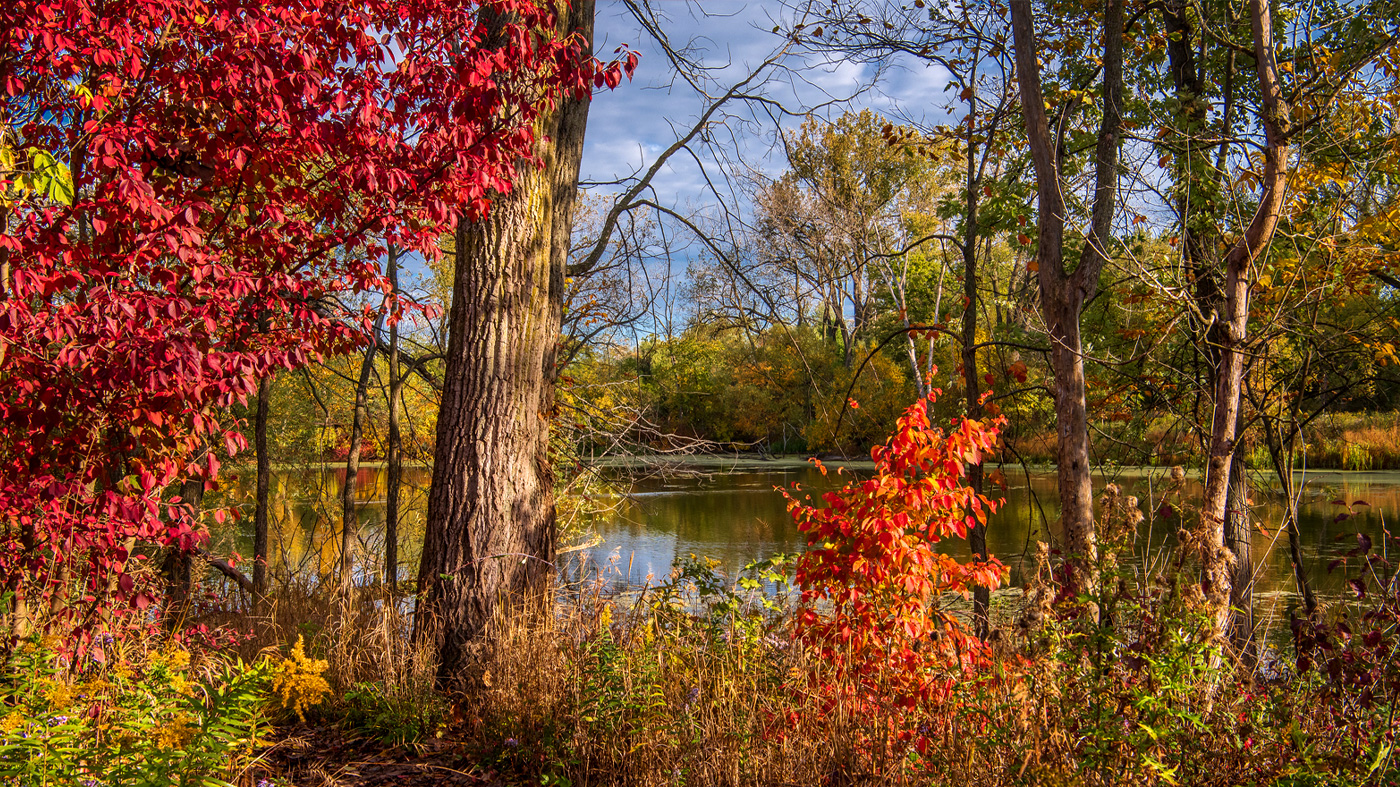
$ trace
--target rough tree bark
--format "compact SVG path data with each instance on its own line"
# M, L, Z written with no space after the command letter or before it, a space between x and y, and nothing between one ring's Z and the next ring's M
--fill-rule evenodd
M1089 230L1077 267L1071 272L1065 269L1063 247L1066 216L1058 141L1051 133L1042 90L1031 0L1013 0L1010 4L1018 82L1036 179L1038 202L1038 276L1043 312L1052 347L1058 446L1057 464L1062 530L1078 576L1071 579L1081 591L1094 588L1093 568L1097 554L1080 318L1084 304L1096 293L1107 254L1112 219L1117 203L1118 158L1121 145L1124 0L1110 0L1105 5L1103 49L1103 110L1094 158L1095 188Z
M968 418L978 419L982 418L981 388L976 349L976 330L979 307L977 287L977 213L979 205L979 195L977 169L971 141L976 110L974 91L969 97L968 135L969 141L966 162L964 191L966 215L961 250L963 261L965 307L961 326L962 362L965 384L965 405ZM990 589L978 585L974 588L973 613L975 633L985 640L990 630L989 611ZM987 561L986 525L974 525L968 535L972 553L978 560ZM984 482L984 469L981 463L968 467L968 485L978 494L982 494Z
M463 665L469 643L483 635L501 605L515 605L545 587L554 569L555 517L548 440L569 239L589 100L570 96L542 115L537 128L539 168L522 164L511 192L496 200L487 221L458 224L453 299L449 321L449 342L419 583L421 595L415 636L436 639L440 682L450 683ZM591 53L594 2L556 0L559 36L581 35Z

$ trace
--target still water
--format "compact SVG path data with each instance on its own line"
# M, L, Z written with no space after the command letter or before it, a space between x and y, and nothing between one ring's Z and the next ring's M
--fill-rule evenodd
M797 483L812 490L830 488L835 474L824 479L815 469L804 466L764 469L752 463L733 468L711 467L709 475L692 478L641 480L597 529L601 543L586 553L594 568L633 585L666 577L675 559L691 554L716 558L731 575L753 560L800 551L806 542L788 517L785 500L775 489ZM1400 508L1400 474L1321 472L1307 474L1300 509L1302 546L1313 587L1323 595L1345 592L1344 570L1327 571L1327 564L1356 546L1356 532L1370 536L1379 551L1386 548L1385 529ZM1012 569L1011 585L1020 584L1023 555L1032 571L1036 541L1057 541L1058 503L1054 470L1025 470L1004 467L1008 488L990 495L1005 499L1001 509L992 517L987 531L988 549ZM1200 484L1192 479L1175 495L1167 468L1143 468L1097 477L1094 488L1100 493L1108 482L1117 483L1123 496L1136 496L1146 518L1138 530L1137 553L1159 558L1174 542L1183 519L1161 509L1164 500L1177 508L1198 502ZM1259 476L1252 498L1253 550L1256 566L1256 596L1288 598L1295 592L1286 533L1279 530L1285 503ZM947 551L962 558L971 555L966 541L949 541ZM1339 499L1353 504L1350 509L1334 502ZM1338 522L1338 514L1355 513Z
M589 500L591 538L562 557L571 576L598 574L621 587L660 582L669 574L674 560L691 554L714 558L732 578L750 561L801 551L806 542L790 521L780 488L798 484L813 495L870 470L857 462L826 477L804 463L709 460L684 475L640 476L633 467L602 468L603 474L625 482L628 494L598 496ZM1307 567L1316 591L1327 596L1345 592L1344 570L1327 571L1327 564L1356 545L1355 533L1367 533L1380 551L1390 542L1384 529L1400 509L1400 473L1310 472L1304 478L1300 528ZM329 576L334 570L339 550L341 468L330 467L278 473L274 487L270 552L275 573L307 579ZM988 549L1012 569L1012 585L1021 583L1022 556L1034 554L1037 540L1053 540L1058 508L1053 471L1006 466L1007 490L992 490L1005 501L988 528ZM1138 530L1138 552L1159 556L1172 545L1182 519L1161 513L1162 501L1195 503L1200 485L1192 480L1173 498L1168 469L1144 467L1096 478L1096 492L1112 480L1127 495L1136 496L1146 518ZM1257 477L1251 513L1256 571L1256 597L1287 603L1294 590L1285 534L1279 531L1285 502L1269 490L1266 476ZM366 468L358 476L357 493L362 580L375 580L383 550L386 474L382 468ZM400 529L400 578L416 577L429 473L426 468L407 469ZM245 516L241 531L226 546L251 554L251 516ZM250 503L252 473L246 473L230 494ZM951 554L967 556L966 542L946 542ZM1355 514L1338 522L1338 515L1349 511L1336 500L1349 502Z

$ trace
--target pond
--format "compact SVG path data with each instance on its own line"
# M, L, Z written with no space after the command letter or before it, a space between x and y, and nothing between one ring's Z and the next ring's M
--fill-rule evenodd
M825 477L808 464L789 460L769 462L709 459L690 466L687 473L643 476L625 465L602 466L599 472L615 479L628 478L629 494L590 499L592 545L565 554L571 576L599 574L620 588L659 583L669 574L674 560L689 555L714 558L731 578L749 562L801 550L806 543L789 518L784 497L775 489L796 483L812 494L869 471L869 463L852 463ZM1317 591L1324 596L1345 593L1344 571L1327 572L1327 564L1355 546L1358 531L1371 537L1378 550L1386 548L1385 525L1400 507L1400 473L1308 472L1304 481L1300 529L1308 572ZM329 465L323 468L278 472L273 494L271 548L274 573L329 577L338 557L339 493L345 470ZM1008 489L993 491L1006 501L988 526L988 549L1012 569L1012 586L1022 582L1022 556L1034 555L1036 542L1047 539L1047 523L1055 523L1059 511L1053 470L1005 466ZM1251 517L1254 522L1253 547L1257 569L1256 598L1273 601L1280 614L1295 592L1284 533L1280 532L1283 502L1261 473L1255 480ZM1096 492L1110 481L1141 500L1140 508L1147 516L1138 533L1139 550L1158 556L1173 543L1181 518L1155 515L1171 480L1167 468L1123 469L1096 479ZM400 527L400 579L416 576L430 472L421 467L405 471L404 512ZM357 500L362 556L383 555L385 470L369 466L359 473ZM251 553L251 516L245 516L232 546L245 556ZM231 494L251 503L252 474L246 471ZM1180 499L1192 505L1199 496L1199 483L1188 479ZM964 558L969 552L966 542L950 541L944 548ZM1349 511L1336 500L1352 503L1355 515L1338 521L1338 515ZM360 577L370 582L377 576L377 566Z
M830 488L834 473L825 479L811 466L756 467L752 462L730 467L710 466L706 475L688 478L654 478L635 481L634 490L596 529L601 543L585 553L592 566L632 585L665 578L673 561L689 554L716 558L731 575L753 560L800 551L806 542L788 517L785 500L775 487L787 487L795 482L810 490ZM1344 571L1327 572L1327 564L1356 546L1355 533L1368 534L1378 550L1385 549L1384 529L1400 505L1400 473L1310 472L1305 477L1300 515L1300 531L1306 566L1313 586L1322 595L1336 595L1346 591ZM1032 561L1037 541L1047 540L1047 523L1055 524L1059 509L1054 470L1006 467L1007 490L993 490L1005 503L991 519L987 532L988 550L1012 568L1011 585L1022 583L1021 560ZM1257 597L1292 597L1296 585L1288 558L1287 534L1279 530L1285 503L1262 475L1255 479L1251 510ZM1159 510L1164 495L1172 486L1168 468L1134 468L1096 477L1095 488L1100 494L1110 481L1120 486L1122 495L1140 497L1139 507L1147 516L1138 533L1139 552L1157 555L1173 543L1182 518ZM1198 503L1200 484L1189 478L1178 499L1191 506ZM966 541L945 542L948 553L965 558L971 555ZM1349 508L1334 503L1339 499L1351 503L1354 514L1337 521Z

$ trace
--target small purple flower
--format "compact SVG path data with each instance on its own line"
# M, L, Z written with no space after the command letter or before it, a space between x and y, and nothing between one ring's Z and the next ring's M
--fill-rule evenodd
M49 723L52 725L61 725L66 723L69 721L69 717L64 715L60 715L49 718Z
M512 737L505 739L504 743L507 747L512 748L518 748L520 745L518 739Z

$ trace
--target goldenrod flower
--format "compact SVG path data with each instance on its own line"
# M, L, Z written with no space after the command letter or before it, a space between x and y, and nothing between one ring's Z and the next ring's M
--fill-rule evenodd
M13 711L0 720L0 731L7 735L12 733L26 723L25 717L17 711Z
M157 746L161 748L181 748L190 742L200 730L195 718L181 712L170 723L161 727L157 733L156 738Z
M164 653L166 662L170 669L182 669L186 667L190 664L191 657L189 652L179 647L172 647Z
M283 708L294 710L301 721L305 722L304 709L320 703L331 687L322 675L328 667L327 661L308 658L304 652L303 638L299 636L288 658L281 662L273 679L273 689L279 695Z
M51 709L59 709L67 706L72 703L73 696L72 687L58 681L51 681L46 681L47 687L44 691L44 695Z

